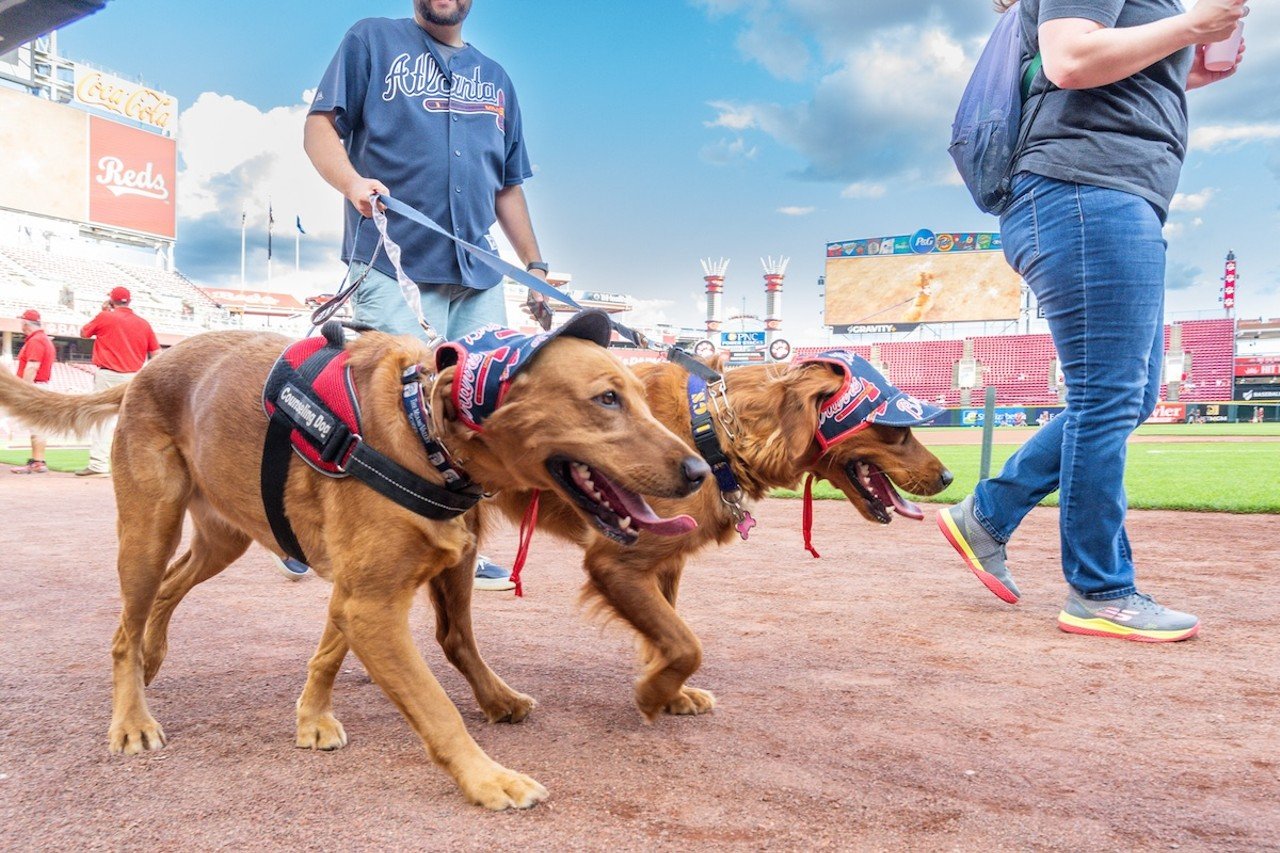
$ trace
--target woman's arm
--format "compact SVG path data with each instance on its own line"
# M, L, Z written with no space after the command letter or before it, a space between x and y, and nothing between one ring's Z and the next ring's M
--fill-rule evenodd
M1048 21L1039 26L1039 38L1044 71L1049 80L1061 89L1084 89L1107 85L1124 79L1187 46L1221 40L1229 36L1237 21L1248 13L1244 0L1201 0L1188 12L1136 27L1105 27L1096 22L1081 18L1067 18Z

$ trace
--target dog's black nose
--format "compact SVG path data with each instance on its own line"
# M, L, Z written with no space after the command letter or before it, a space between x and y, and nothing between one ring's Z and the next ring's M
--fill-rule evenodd
M944 469L941 474L939 479L944 489L950 486L954 479L953 473L946 469Z
M695 492L711 474L709 466L701 457L689 456L682 461L682 472L688 488L689 493Z

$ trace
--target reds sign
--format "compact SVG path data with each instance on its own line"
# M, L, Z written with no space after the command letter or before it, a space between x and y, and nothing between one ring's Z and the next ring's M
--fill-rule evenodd
M172 238L176 235L175 179L176 173L176 142L172 139L91 116L89 155L89 220L98 224Z

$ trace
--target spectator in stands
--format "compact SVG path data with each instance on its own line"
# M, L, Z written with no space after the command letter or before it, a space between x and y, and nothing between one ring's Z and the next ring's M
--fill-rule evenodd
M1047 494L1059 490L1062 567L1070 589L1057 623L1066 632L1152 642L1178 641L1198 633L1197 617L1172 610L1137 591L1132 554L1124 526L1127 507L1123 485L1126 439L1154 410L1161 381L1166 250L1161 230L1179 178L1187 143L1186 91L1225 79L1235 71L1215 72L1205 69L1203 45L1228 38L1248 11L1243 0L1200 0L1187 11L1176 0L1021 0L1000 0L998 5L1021 16L1024 68L1033 76L1023 112L1024 145L1013 167L1012 201L1000 218L1005 255L1037 296L1061 359L1068 394L1066 411L1043 427L1011 457L998 477L978 483L974 495L938 516L939 526L983 583L1002 600L1015 603L1020 596L1006 565L1006 544L1025 515Z
M492 246L489 230L497 222L530 272L545 280L546 274L521 184L532 175L515 90L503 68L462 39L462 27L472 0L414 0L412 19L362 19L349 30L319 84L305 127L304 148L320 175L347 198L343 260L349 263L349 281L365 276L354 297L354 318L387 332L423 336L414 312L402 294L386 252L374 254L379 235L371 221L371 193L390 194L438 221L468 242ZM436 332L446 338L459 338L488 323L508 325L501 275L478 263L451 242L401 217L388 222L392 238L402 247L405 272L418 286L422 312ZM477 589L514 589L508 572L481 557L477 569Z
M38 385L48 384L56 357L55 347L43 329L41 315L34 309L29 309L20 315L22 333L26 336L17 358L17 374L20 379ZM46 449L46 440L33 432L30 437L32 453L26 465L10 469L13 474L38 474L47 472Z
M148 322L130 309L131 293L126 287L119 286L112 289L99 314L81 329L81 337L94 339L92 361L98 368L95 374L94 391L102 391L129 381L160 348L154 331ZM109 476L111 469L110 455L116 420L112 418L93 429L90 442L89 466L76 472L78 477Z

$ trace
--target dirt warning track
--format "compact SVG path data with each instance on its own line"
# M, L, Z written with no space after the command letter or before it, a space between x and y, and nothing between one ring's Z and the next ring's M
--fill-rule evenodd
M721 704L711 715L643 724L630 699L634 660L627 631L587 623L574 606L581 575L577 551L539 536L525 571L526 597L478 592L475 610L479 646L500 676L541 703L523 725L488 725L432 638L430 607L423 600L414 617L419 646L483 747L497 760L538 778L552 798L529 812L492 814L466 804L449 778L430 763L407 723L351 657L336 682L335 709L352 740L343 751L318 753L294 749L293 706L322 625L329 587L312 577L294 584L276 575L259 549L192 593L174 617L168 659L148 694L170 745L144 757L118 759L105 750L110 710L109 641L119 615L111 483L51 475L0 480L0 848L15 849L707 849L1064 849L1091 838L1134 849L1280 850L1280 521L1276 517L1133 512L1130 527L1145 588L1204 620L1200 638L1168 647L1062 635L1053 623L1065 589L1057 564L1056 510L1034 510L1009 550L1024 601L1011 608L987 593L958 562L929 521L874 527L838 501L817 502L814 561L800 548L800 502L767 501L751 541L705 553L684 577L680 606L704 644L704 667L691 683L714 692ZM516 536L500 529L487 552L509 561Z

